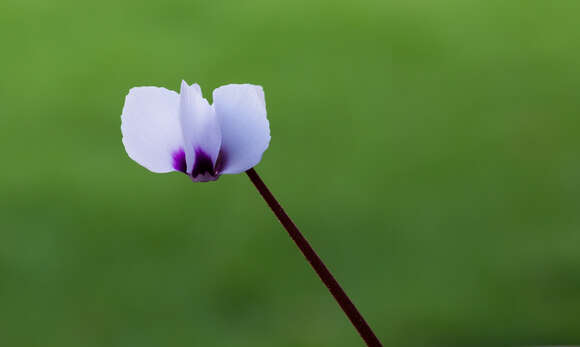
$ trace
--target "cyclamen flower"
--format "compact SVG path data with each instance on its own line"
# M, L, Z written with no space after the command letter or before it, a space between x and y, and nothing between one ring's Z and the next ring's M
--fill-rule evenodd
M138 87L132 88L126 98L121 117L122 121L121 129L123 136L122 140L129 157L152 172L159 173L179 171L188 175L196 182L216 181L221 174L235 174L243 172L258 164L270 141L270 132L262 86L247 84L231 84L219 87L213 91L213 106L204 98L198 84L189 85L183 80L179 94L168 89L156 87Z
M381 347L381 343L348 296L253 168L260 160L270 141L270 133L262 87L248 84L230 84L213 90L213 105L203 98L199 84L189 85L182 80L180 93L157 87L140 87L132 88L126 98L121 117L122 141L129 156L138 163L153 172L162 173L177 171L185 173L197 182L216 181L221 174L235 174L245 172L327 288L368 346Z

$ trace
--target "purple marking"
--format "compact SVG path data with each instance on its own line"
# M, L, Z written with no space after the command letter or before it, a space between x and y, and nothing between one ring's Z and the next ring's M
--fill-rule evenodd
M221 148L218 154L215 165L215 170L216 174L220 174L223 170L226 164L226 162L227 158L225 153Z
M195 153L195 160L191 174L189 174L193 181L198 182L214 181L218 179L222 170L225 157L221 150L217 157L215 167L210 156L199 147L194 149ZM186 155L182 147L172 153L173 163L172 165L175 170L187 174L187 166Z
M174 151L172 155L173 161L173 168L178 171L185 173L186 173L187 169L186 158L184 150L181 148L177 149L179 150Z
M195 161L191 175L194 179L195 178L200 175L209 176L215 176L215 172L214 168L213 163L210 156L204 152L201 148L197 147L199 148L195 148Z

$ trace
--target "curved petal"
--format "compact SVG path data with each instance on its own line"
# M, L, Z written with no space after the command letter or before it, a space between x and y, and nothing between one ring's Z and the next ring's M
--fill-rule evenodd
M213 105L221 126L223 163L221 173L228 174L234 174L243 172L258 164L264 152L268 147L270 140L270 132L262 86L248 84L230 84L215 89L213 93Z
M219 153L221 142L221 132L218 120L213 109L202 95L199 85L195 84L188 86L186 82L182 80L180 96L180 105L179 116L183 133L187 166L187 172L194 176L205 173L213 174L216 161Z
M183 146L182 135L179 119L179 96L176 92L156 87L137 87L131 89L126 97L121 117L122 122L121 129L123 137L122 141L129 156L138 163L153 172L162 173L173 171L180 171L181 165L179 153Z

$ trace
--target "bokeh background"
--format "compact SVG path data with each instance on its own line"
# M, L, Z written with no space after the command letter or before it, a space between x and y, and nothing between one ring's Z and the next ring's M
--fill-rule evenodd
M121 143L120 115L125 95L132 86L153 85L177 90L181 79L200 83L206 95L221 84L249 82L264 85L273 141L257 170L307 236L387 346L482 346L580 343L580 2L576 0L476 1L467 0L329 1L70 1L2 0L0 7L0 154L0 342L1 346L167 346L362 346L361 340L244 175L224 176L217 183L193 184L181 174L153 175L128 158Z

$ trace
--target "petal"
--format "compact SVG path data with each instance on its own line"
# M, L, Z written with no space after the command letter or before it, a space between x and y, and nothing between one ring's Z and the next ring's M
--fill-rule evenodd
M176 92L156 87L137 87L131 89L126 97L121 117L122 122L121 129L123 136L122 141L129 156L138 163L153 172L162 173L173 171L179 171L179 163L175 156L183 146L182 135L179 119L179 96Z
M215 89L213 93L213 105L221 126L222 139L223 168L220 173L229 174L234 174L243 172L258 164L270 141L270 132L265 103L263 90L261 86L246 84L230 84Z
M202 95L199 85L195 84L188 86L186 82L182 80L180 96L180 105L179 116L183 133L184 143L187 165L187 172L192 173L197 159L202 167L200 170L205 172L208 167L208 157L211 161L211 170L213 174L213 166L216 162L219 153L221 142L221 130L214 109Z

